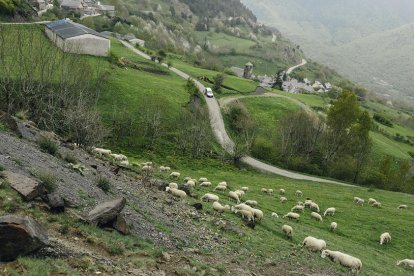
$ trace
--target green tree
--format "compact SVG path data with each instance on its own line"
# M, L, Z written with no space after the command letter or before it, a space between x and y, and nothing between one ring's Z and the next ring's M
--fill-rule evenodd
M222 91L222 87L224 80L225 77L224 74L218 74L214 77L213 78L213 90L218 93L221 93Z

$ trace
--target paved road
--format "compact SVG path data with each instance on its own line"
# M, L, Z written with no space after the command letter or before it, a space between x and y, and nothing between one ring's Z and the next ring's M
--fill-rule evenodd
M301 60L303 61L299 64L291 67L286 71L286 74L289 74L296 69L307 64L307 61L304 59Z
M210 121L214 135L222 147L229 153L233 153L234 144L228 135L224 123L219 105L216 98L209 98L204 95L205 85L194 79L193 80L200 91L204 96L209 110ZM282 169L268 164L248 156L242 158L242 162L260 171L283 176L294 179L336 184L346 186L353 186L348 184L316 177L306 175ZM150 59L150 56L140 51L125 41L121 41L122 44L137 54L146 59ZM189 75L171 66L170 70L186 80L192 78ZM308 107L299 101L280 95L275 95L275 97L282 97L294 101L303 108L308 109ZM303 60L301 66L307 63ZM167 67L166 63L162 65ZM300 66L297 64L296 68Z

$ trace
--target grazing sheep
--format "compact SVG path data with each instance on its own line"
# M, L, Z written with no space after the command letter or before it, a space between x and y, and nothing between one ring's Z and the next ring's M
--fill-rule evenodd
M341 264L342 266L350 268L352 271L352 273L356 273L357 274L361 271L362 267L362 263L360 259L357 258L338 251L324 250L323 249L321 256L323 258L327 257L333 261L333 262Z
M365 202L365 200L361 198L357 197L354 197L354 201L353 202L357 204L358 205L359 205L363 206Z
M196 184L193 180L189 180L186 182L186 186L189 186L193 188L197 185Z
M314 202L313 201L310 205L310 209L317 212L318 214L320 211L318 204L317 204Z
M167 193L169 190L173 195L174 196L182 198L184 198L188 195L183 191L178 189L167 187L166 188Z
M184 178L184 182L186 182L192 179L191 178L191 177L188 176Z
M165 167L164 168L165 172L169 172L171 169L171 168L167 166Z
M127 160L129 159L124 155L122 154L112 154L111 152L110 156L116 161L120 161Z
M92 149L92 153L94 153L94 154L99 156L100 157L105 156L109 157L112 153L111 150L109 150L101 148L97 148L93 147Z
M248 206L254 207L258 205L257 201L252 200L248 200L244 202L246 203L244 204L250 205Z
M253 211L255 209L250 206L246 204L242 203L241 204L235 205L234 208L236 209L243 210L241 209L251 211L253 214Z
M337 223L335 222L331 222L330 226L330 230L333 231L335 231L337 227Z
M269 191L265 188L261 188L261 192L266 193Z
M201 182L200 186L204 186L205 187L210 186L213 184L211 182L207 181L205 182Z
M121 166L128 167L130 164L128 160L123 160L119 162L120 167ZM151 169L152 171L152 168Z
M178 184L173 182L172 182L170 183L169 184L170 189L171 188L178 189Z
M239 210L237 209L233 212L236 214L240 213L241 214L243 219L248 219L248 221L254 221L254 215L252 211L241 209Z
M272 195L273 193L273 189L267 189L267 193L268 195Z
M412 267L414 268L414 260L408 259L402 259L404 260L397 261L397 266L401 265L401 264Z
M208 182L208 179L204 177L202 177L197 181L201 183L202 182Z
M300 205L298 205L294 206L291 210L292 212L297 211L303 212L304 210L304 206Z
M208 201L206 202L214 201L212 202L216 201L219 201L219 197L216 195L209 193L208 193L203 196L201 198L202 201Z
M282 226L282 232L290 239L294 238L293 237L293 228L290 226L285 224L285 225Z
M152 172L152 167L148 165L144 165L141 169L142 172L148 173L148 174Z
M295 192L295 195L298 197L302 197L303 195L302 191L298 190Z
M309 249L314 252L324 250L326 247L326 242L323 240L314 238L314 237L309 236L305 238L302 243L302 248L305 247Z
M313 201L309 199L306 199L304 203L305 208L310 208L312 203L313 203Z
M298 205L304 206L304 203L302 201L298 201L297 204Z
M323 222L322 216L319 214L315 212L313 212L310 214L312 215L310 216L318 221Z
M384 232L386 233L381 234L380 239L380 245L381 245L391 242L391 237L389 233L388 232Z
M223 182L218 183L218 186L226 186L227 188L227 182L225 181L221 181Z
M256 221L261 221L264 215L262 211L259 209L253 209L253 214L255 218Z
M285 189L280 189L279 192L280 195L285 195Z
M400 206L399 204L398 209L406 209L409 207L407 205L403 204L401 205Z
M292 212L289 212L289 213L283 216L283 218L287 218L291 220L293 219L294 220L298 220L300 217L300 215L296 213Z
M324 216L331 215L329 216L334 216L335 212L336 212L336 208L332 207L328 208L327 208L324 213Z
M369 198L368 200L368 204L371 205L377 201L373 198Z
M280 197L281 204L282 203L283 203L287 202L287 198L285 197Z
M241 190L245 192L247 192L249 189L249 187L241 187Z
M271 215L271 217L279 218L278 214L276 212L272 212Z
M235 192L234 191L230 191L229 193L229 197L231 200L235 200L237 203L238 205L240 202L239 195Z
M381 203L377 201L370 206L377 208L381 208Z
M171 178L175 178L178 179L179 178L181 174L178 172L172 172L170 175Z
M159 169L160 172L168 172L170 169L170 167L160 166ZM168 171L167 169L168 167Z
M224 191L228 188L225 186L220 186L220 185L216 187L215 186L214 191L219 190L220 191Z
M237 190L235 191L238 195L240 199L243 195L244 197L245 192L241 190Z
M224 212L225 210L229 210L230 208L230 206L228 205L222 206L219 202L215 201L212 205L213 209L214 210L220 213Z

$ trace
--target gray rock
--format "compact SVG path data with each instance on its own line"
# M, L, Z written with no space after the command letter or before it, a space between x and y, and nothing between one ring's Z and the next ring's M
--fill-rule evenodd
M65 208L65 204L63 198L56 192L52 193L47 195L47 202L52 212L58 212L56 213L63 212L64 212Z
M46 230L36 221L34 219L27 217L19 217L12 215L8 215L6 216L0 217L0 243L1 247L0 254L0 261L13 261L19 256L26 255L29 253L36 251L48 245L48 238Z
M44 190L43 186L38 181L20 174L14 173L9 171L5 171L4 174L6 178L10 183L12 188L22 195L25 200L29 201L43 194Z
M129 228L127 223L124 217L120 214L119 213L113 223L113 228L122 234L126 235L127 234L129 233Z
M102 226L114 220L124 207L126 203L126 202L125 198L120 198L108 201L107 201L97 205L95 208L90 211L87 217L87 221L92 224L96 224L97 225Z

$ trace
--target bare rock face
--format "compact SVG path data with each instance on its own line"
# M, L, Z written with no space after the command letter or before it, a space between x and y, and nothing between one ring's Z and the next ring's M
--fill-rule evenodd
M5 171L4 174L6 178L10 183L12 188L22 195L23 198L28 201L32 200L42 194L44 190L40 182L37 181L31 178L15 173L9 171Z
M113 223L113 228L122 234L126 235L127 234L129 233L129 228L127 223L124 217L120 214L116 217L116 218Z
M107 201L97 205L95 208L90 211L87 217L87 221L92 224L102 226L116 219L116 218L125 206L126 202L125 198L120 198L108 201Z
M36 221L34 219L27 217L20 217L12 215L9 215L0 217L0 261L13 261L19 256L26 255L29 253L36 251L48 245L48 238L46 230Z

